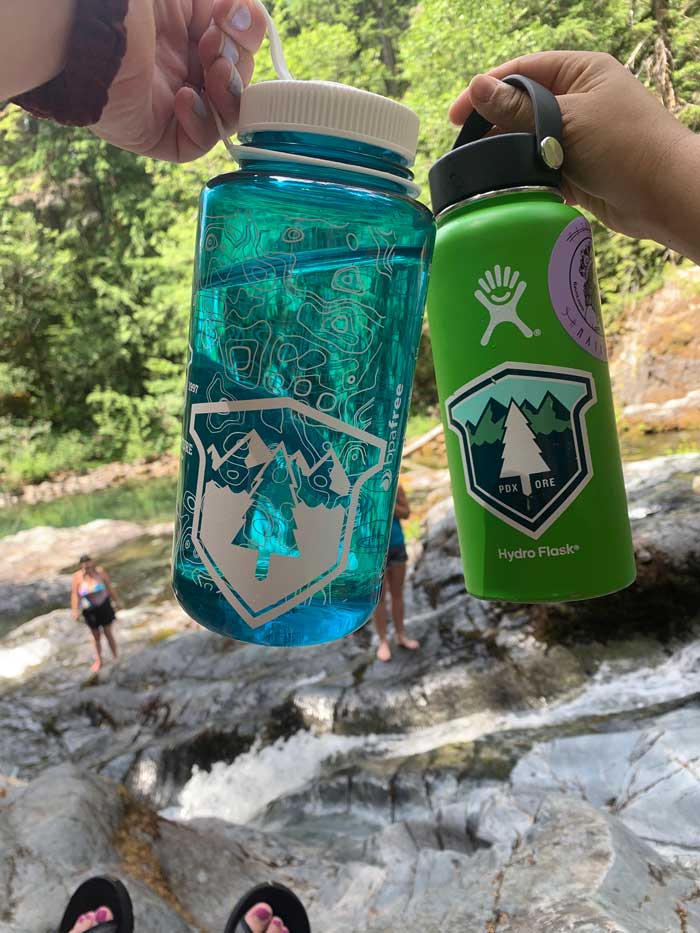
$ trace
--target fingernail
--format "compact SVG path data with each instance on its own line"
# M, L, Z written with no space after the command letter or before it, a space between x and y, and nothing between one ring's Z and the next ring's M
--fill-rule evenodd
M232 65L231 74L231 79L230 77L228 88L231 94L238 97L240 96L243 90L243 83L239 73L236 67Z
M262 921L268 920L271 915L271 911L266 907L262 906L255 909L254 913L257 918Z
M200 96L195 93L195 98L192 107L193 112L200 118L207 118L207 111L204 103Z
M470 90L472 98L475 102L486 103L491 99L500 82L491 76L487 75L477 75L472 81L470 85Z
M252 20L252 16L249 8L247 4L243 3L236 7L229 20L230 25L234 30L241 31L245 31L251 26Z
M230 37L226 37L223 44L221 52L221 56L228 60L232 65L236 65L239 59L239 54L235 44Z

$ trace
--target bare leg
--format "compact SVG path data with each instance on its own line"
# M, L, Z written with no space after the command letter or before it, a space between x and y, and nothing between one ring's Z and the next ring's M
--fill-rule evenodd
M111 650L112 655L114 659L118 659L118 651L113 631L113 626L111 624L104 627L104 633L107 641Z
M92 672L96 674L100 670L102 665L101 644L101 634L99 629L90 629L91 635L93 639L93 645L96 659L91 668Z
M374 614L374 618L380 642L377 652L377 658L382 661L386 662L391 660L391 652L387 638L387 630L388 620L386 606L386 573L385 575L379 601Z
M391 563L387 568L387 573L389 588L391 595L391 608L396 634L397 643L401 646L410 650L415 650L420 646L417 641L406 636L404 625L404 596L403 592L406 572L406 562Z

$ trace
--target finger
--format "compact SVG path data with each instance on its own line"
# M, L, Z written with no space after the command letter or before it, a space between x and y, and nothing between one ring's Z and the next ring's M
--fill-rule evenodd
M533 108L527 94L488 75L477 75L472 81L468 89L471 107L501 130L508 132L532 131L534 124Z
M188 60L187 83L196 88L201 88L204 82L203 71L203 66L199 56L198 44L191 42L188 45Z
M198 54L202 67L204 71L208 70L219 56L221 56L224 50L224 43L227 36L218 26L212 24L205 32L200 40L198 47ZM230 38L229 42L234 42Z
M241 94L244 86L251 78L253 67L253 60L249 53L241 50L236 59L236 65L230 59L222 56L218 57L213 64L205 73L205 80L207 96L219 115L227 133L233 133L237 127L240 110L240 104ZM231 42L231 50L236 50Z
M256 52L260 46L265 35L266 25L263 13L259 5L253 0L214 0L213 11L213 18L215 23L236 42L238 46L252 53Z
M197 158L211 149L220 138L213 117L202 99L192 88L184 87L177 92L174 102L174 112L176 120L176 140L177 158L179 162L186 162Z
M250 52L240 46L229 36L216 26L212 25L203 36L199 45L199 56L206 76L220 58L225 60L232 66L236 67L244 86L248 84L252 76L254 65L254 59ZM229 72L228 81L233 76Z
M191 41L197 43L211 23L212 17L213 0L193 0L191 18L188 25L188 34Z
M500 79L512 74L520 74L538 82L559 96L568 92L574 80L591 63L591 53L553 51L525 55L509 61L489 70L488 75ZM449 113L450 119L457 124L463 123L474 106L470 85L451 105Z

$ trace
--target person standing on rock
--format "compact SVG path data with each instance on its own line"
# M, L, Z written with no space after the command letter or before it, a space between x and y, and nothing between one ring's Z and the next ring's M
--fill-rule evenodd
M95 654L95 661L91 668L93 673L98 673L102 666L101 636L103 631L115 660L119 657L112 626L116 617L113 602L119 607L119 600L107 572L101 567L97 567L92 559L87 554L80 557L80 569L73 574L71 603L73 617L77 622L81 612L92 636Z
M374 617L380 642L377 651L377 659L386 662L391 660L391 650L387 637L388 617L386 603L387 588L391 597L391 613L396 632L397 645L413 651L419 647L419 643L415 640L407 637L404 626L404 597L403 593L406 571L407 555L401 522L410 516L410 508L404 488L399 484L397 494L387 556L386 569L379 602L375 611Z

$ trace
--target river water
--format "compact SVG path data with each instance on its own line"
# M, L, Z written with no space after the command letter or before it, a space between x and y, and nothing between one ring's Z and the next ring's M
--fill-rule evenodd
M60 497L49 501L28 505L20 503L0 509L0 538L28 528L41 526L60 527L76 527L99 518L115 519L131 521L156 522L172 520L174 516L177 482L175 477L160 477L139 482L126 482L92 492Z

